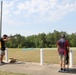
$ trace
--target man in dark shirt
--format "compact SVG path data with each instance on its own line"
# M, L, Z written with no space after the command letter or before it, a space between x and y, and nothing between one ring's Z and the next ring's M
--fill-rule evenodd
M0 64L1 64L5 63L3 62L3 58L5 54L5 50L6 46L5 48L5 43L8 39L8 36L6 34L4 35L3 36L0 40L1 47L0 50Z
M60 66L61 70L60 68L59 72L66 71L65 64L66 66L66 62L68 59L66 61L66 57L68 53L66 52L69 52L69 45L68 40L65 39L65 34L62 34L61 37L57 42L57 46L60 59ZM67 64L68 66L68 61ZM68 58L68 57L67 56L67 58Z

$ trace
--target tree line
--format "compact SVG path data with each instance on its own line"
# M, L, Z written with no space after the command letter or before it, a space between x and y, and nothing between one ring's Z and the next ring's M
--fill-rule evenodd
M60 37L63 32L66 36L66 39L68 39L70 46L71 47L76 47L76 33L69 34L65 32L61 31L61 32L54 30L55 31L51 33L50 31L48 34L42 33L37 34L37 35L23 36L22 36L19 34L11 35L15 37L7 41L6 46L6 47L11 48L52 48L56 47L56 43L57 41Z

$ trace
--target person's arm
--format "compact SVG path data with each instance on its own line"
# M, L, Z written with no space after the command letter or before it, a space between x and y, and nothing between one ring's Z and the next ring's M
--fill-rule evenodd
M59 53L59 42L57 40L57 49Z
M67 39L66 44L67 42L67 49L69 53L69 43Z
M59 45L57 45L58 53L59 51Z
M3 41L8 41L10 38L7 37L5 40L3 37Z

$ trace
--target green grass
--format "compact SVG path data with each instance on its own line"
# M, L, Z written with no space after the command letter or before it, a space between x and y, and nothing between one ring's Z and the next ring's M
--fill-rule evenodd
M0 71L0 75L28 75L26 74L14 73L10 72Z
M39 63L40 61L40 48L34 48L36 49L31 48L33 49L27 49L29 50L25 49L24 50L21 48L9 48L8 51L8 57L10 58L14 58L20 61L27 62L35 62ZM44 63L55 64L59 64L59 56L57 50L57 48L44 48ZM0 75L27 75L25 74L16 73L8 72L0 71ZM75 57L76 53L76 48L71 48L69 49L73 50L73 63L76 64L76 55Z
M8 54L9 58L14 58L21 61L26 62L38 62L39 64L40 60L40 48L31 49L27 50L26 49L24 50L21 48L9 48L8 50ZM58 64L59 62L59 56L56 48L44 48L44 61L45 63L54 64ZM73 49L73 59L74 65L76 63L76 59L75 54L76 56L76 52L75 48L71 48L72 51Z

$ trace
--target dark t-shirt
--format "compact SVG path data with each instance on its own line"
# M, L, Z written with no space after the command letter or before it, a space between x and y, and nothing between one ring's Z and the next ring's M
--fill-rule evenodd
M65 56L67 52L66 48L67 50L67 46L69 46L68 40L66 40L62 38L59 40L58 40L57 44L59 47L59 54L64 54Z
M65 49L65 46L66 40L62 38L62 40L61 38L58 42L60 50L61 49Z
M4 51L5 49L5 41L3 41L3 38L0 39L1 43L1 50Z

